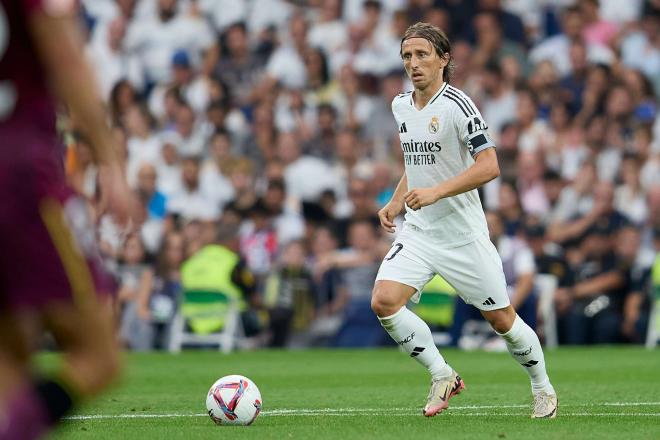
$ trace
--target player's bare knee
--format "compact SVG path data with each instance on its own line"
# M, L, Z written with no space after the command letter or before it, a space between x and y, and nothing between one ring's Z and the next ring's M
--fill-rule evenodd
M490 324L493 329L500 334L508 332L511 328L515 319L516 315L515 310L510 306L506 308L481 313L484 317Z
M390 316L400 309L402 305L398 295L386 287L378 283L377 283L372 292L371 307L375 314L380 317Z

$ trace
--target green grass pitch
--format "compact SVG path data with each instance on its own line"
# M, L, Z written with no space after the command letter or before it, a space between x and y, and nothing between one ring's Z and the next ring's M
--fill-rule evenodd
M660 353L639 348L564 348L545 354L550 374L559 396L559 416L553 420L530 420L531 398L528 379L523 370L504 353L464 352L443 349L444 356L466 381L466 391L451 400L449 410L429 420L420 414L430 383L423 367L393 348L378 350L259 351L223 355L214 351L186 352L177 356L162 354L129 354L126 360L126 372L121 382L102 397L80 409L60 426L51 439L342 439L540 439L660 439ZM262 394L265 409L251 427L215 426L205 413L205 399L208 388L219 377L234 373L246 375L256 382Z

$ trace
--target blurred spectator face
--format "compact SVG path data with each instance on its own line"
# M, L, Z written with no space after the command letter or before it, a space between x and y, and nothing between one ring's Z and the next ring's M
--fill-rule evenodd
M187 158L183 160L182 169L182 180L184 185L190 190L194 190L198 187L199 179L199 160L195 158Z
M520 133L519 125L516 123L511 123L509 124L505 124L500 134L500 138L498 147L504 150L513 151L517 150Z
M321 85L326 83L328 79L328 74L324 56L320 48L311 48L307 50L306 49L304 58L308 79L312 82L316 81Z
M348 63L341 68L339 76L339 81L343 92L348 96L356 96L359 92L359 83L357 75Z
M593 190L593 186L596 181L596 176L597 176L595 164L592 162L585 162L580 168L575 178L573 186L578 193L583 194L589 193Z
M111 99L114 105L120 113L124 113L130 107L135 103L136 99L135 95L135 91L130 83L126 80L122 80L115 85L111 94Z
M598 1L590 0L581 0L578 4L579 8L586 20L586 21L590 22L597 19L599 15L599 10Z
M450 22L449 17L447 13L444 9L436 8L430 8L424 16L424 21L433 25L441 29L446 33L450 33Z
M202 223L197 220L193 220L185 223L182 229L182 233L184 241L186 245L186 258L192 255L200 249L202 245L201 239L202 233Z
M195 116L193 111L190 107L186 106L181 106L178 110L176 114L176 128L178 133L184 138L188 137L192 135L195 121Z
M488 66L482 70L481 74L479 77L481 81L481 86L486 94L490 95L494 95L499 89L501 84L501 74L500 70L498 66Z
M535 101L532 96L530 92L524 91L518 92L517 101L517 114L519 122L524 126L528 126L536 119L537 113L537 107Z
M156 170L154 166L150 164L143 164L138 171L137 188L138 192L145 202L148 202L152 195L155 193L156 189L157 174Z
M562 179L558 175L554 178L545 178L543 182L546 196L551 204L554 205L558 201L564 186Z
M366 33L362 25L357 23L354 23L349 26L348 39L349 45L353 53L358 52L362 46L366 37Z
M175 145L171 143L164 143L161 151L161 155L165 164L170 166L175 165L178 161L178 157L177 150Z
M379 193L389 188L392 184L392 172L390 166L386 163L379 162L374 164L373 169L373 175L371 180L370 185L373 188Z
M281 161L275 160L270 160L266 165L264 173L265 177L268 181L282 181L284 178L284 167Z
M611 89L607 97L606 106L606 113L610 118L618 119L629 116L632 110L632 102L631 97L627 89L622 86Z
M605 118L599 116L592 119L588 124L585 139L587 144L593 148L600 149L604 146L606 130L606 122Z
M124 125L128 132L129 136L140 137L148 136L150 130L146 116L143 111L136 105L129 107L124 116Z
M108 44L110 48L114 51L119 51L122 47L122 43L125 35L126 29L126 23L124 18L120 16L111 21L108 27Z
M173 81L175 84L182 85L189 83L193 77L193 71L190 65L182 64L174 64L172 67L172 71Z
M601 207L603 213L608 213L613 211L614 189L613 185L610 183L605 181L601 181L596 184L594 188L594 205Z
M609 80L609 76L608 71L604 68L600 66L592 66L589 70L587 75L586 84L586 88L593 91L600 92L604 91L608 88Z
M393 33L398 37L402 37L405 33L406 29L409 27L410 23L408 15L405 10L401 9L394 12L392 16L392 23Z
M317 228L314 234L312 244L312 252L317 256L329 253L337 249L337 241L333 234L326 227L320 227L322 228Z
M245 27L239 24L236 24L229 27L227 31L226 38L226 43L230 54L235 57L247 55L248 49L248 38Z
M354 213L365 213L373 211L373 201L370 194L368 182L360 179L352 179L349 184L348 194L351 202L354 208Z
M562 18L562 29L564 34L572 40L579 39L581 35L583 23L583 19L581 14L578 10L568 9L564 14Z
M518 172L521 180L526 183L537 182L541 180L544 172L544 164L542 159L537 152L526 151L519 154L517 163L518 167Z
M472 48L470 44L462 40L460 40L452 43L452 57L454 62L455 68L454 72L457 77L461 75L462 72L470 72L471 68L472 54Z
M477 35L477 42L478 46L491 50L500 46L501 42L501 31L494 15L487 13L479 13L474 20L474 25Z
M562 130L568 127L570 120L570 115L566 106L560 101L557 101L552 104L550 114L550 124L553 129L558 130Z
M501 66L503 79L510 84L515 84L521 79L522 75L522 70L520 65L518 61L515 57L511 56L504 56L501 60Z
M165 95L164 100L165 115L169 120L173 120L176 118L176 114L181 105L181 98L179 97L178 90L173 87L168 90Z
M326 132L333 131L337 123L337 114L333 107L329 105L321 105L318 110L317 119L318 124L320 132Z
M246 159L240 159L233 168L230 178L233 188L237 194L252 193L254 189L253 163Z
M637 188L640 183L640 168L639 161L637 157L624 157L624 158L621 164L621 177L624 184L632 188Z
M389 102L398 94L402 92L403 86L403 80L400 74L391 74L384 77L381 82L381 95Z
M368 222L358 222L353 224L349 227L348 234L348 240L349 246L355 250L362 252L372 252L375 246L376 240L376 235L374 226Z
M359 146L354 134L348 130L343 130L337 135L336 144L336 153L339 160L348 164L353 164L357 161Z
M517 192L513 186L509 182L505 182L500 185L499 196L499 209L502 211L519 210L520 208Z
M479 0L479 8L482 10L497 11L501 9L500 0Z
M282 212L285 199L286 195L284 186L284 182L280 180L281 181L273 181L269 182L267 189L263 197L264 204L270 212L274 214L278 214Z
M635 259L641 243L641 233L633 227L627 226L620 229L616 237L616 247L615 249L617 254L626 261L633 262Z
M225 161L230 158L231 154L231 142L227 133L218 133L213 136L211 140L210 151L211 157L218 163Z
M300 268L304 267L306 254L305 248L302 243L298 241L295 241L290 243L286 246L282 255L282 262L285 267L294 268Z
M492 242L496 242L503 233L504 231L502 221L499 215L494 212L490 211L486 213L486 219L489 232L489 237Z
M133 15L137 1L138 0L116 0L116 4L119 9L122 16L126 18L131 18Z
M306 43L307 33L307 24L304 16L300 15L294 15L291 19L289 23L289 30L291 38L295 46L300 48L305 47Z
M585 70L587 66L587 54L586 47L582 41L578 40L572 42L570 47L569 56L573 72L580 72Z
M170 270L175 270L179 268L183 262L185 249L183 235L177 232L171 232L165 237L164 251L165 263Z
M138 264L142 262L144 258L145 254L144 248L138 234L131 234L125 240L122 252L122 259L125 264L132 265Z
M297 138L294 133L291 132L287 133L281 133L278 138L278 156L281 161L286 165L290 164L299 158L301 154L301 149Z
M162 22L168 21L173 18L176 14L178 0L158 0L158 14Z
M364 27L369 30L372 31L377 28L380 21L381 8L381 4L379 2L369 1L365 1L363 10L365 11L363 15L364 19Z
M339 19L341 16L341 10L342 4L341 0L326 0L322 2L321 9L321 16L324 21L333 21Z

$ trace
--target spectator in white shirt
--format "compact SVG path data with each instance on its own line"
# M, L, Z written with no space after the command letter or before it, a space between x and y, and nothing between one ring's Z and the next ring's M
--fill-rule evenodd
M179 191L175 193L167 203L167 209L168 213L177 215L185 219L196 219L204 221L210 221L217 220L220 215L220 208L212 196L204 192L200 184L200 157L185 157L182 162L182 185Z
M144 74L142 66L138 58L124 51L124 38L126 34L126 28L127 24L124 18L120 16L108 23L107 36L105 40L96 45L89 45L87 48L87 55L95 69L102 95L104 99L108 99L113 86L121 79L127 79L136 90L141 90L144 82Z

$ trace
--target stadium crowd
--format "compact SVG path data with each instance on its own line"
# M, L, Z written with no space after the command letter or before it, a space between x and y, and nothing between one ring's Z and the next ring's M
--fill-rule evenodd
M142 212L130 232L120 229L104 211L88 143L75 130L75 121L61 120L67 148L66 166L72 184L92 202L100 228L100 248L118 278L122 339L132 349L162 348L167 344L168 328L188 279L184 272L216 260L241 298L244 331L261 345L296 347L314 345L376 345L388 340L368 306L378 266L394 240L378 226L377 212L388 200L403 170L402 155L390 106L393 96L412 88L403 71L399 53L401 35L410 24L423 20L443 28L452 41L452 84L468 93L481 111L497 144L502 176L479 190L492 237L501 255L514 306L522 313L536 316L535 273L550 273L559 279L554 298L561 344L643 342L654 278L660 278L660 112L660 0L305 0L81 0L81 19L87 32L87 51L108 108L127 178L139 199ZM452 342L457 343L456 325L471 317L457 298Z

